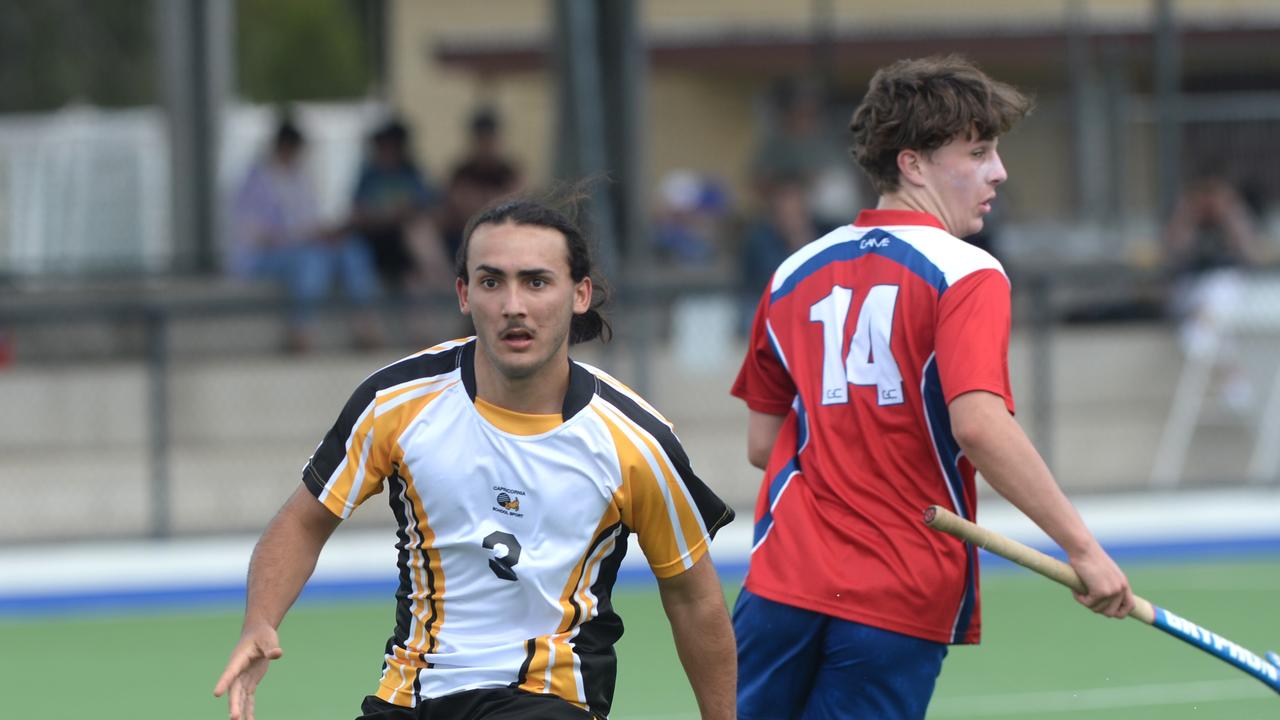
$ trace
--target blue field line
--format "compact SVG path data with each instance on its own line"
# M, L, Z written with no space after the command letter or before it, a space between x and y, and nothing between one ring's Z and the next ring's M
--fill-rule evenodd
M15 595L0 594L0 618L10 619L97 615L142 614L154 612L222 611L239 609L244 601L244 583L233 583L184 585L180 587L158 587ZM1169 542L1109 543L1106 549L1123 565L1219 560L1224 561L1280 558L1280 535L1262 537ZM312 580L303 592L300 602L315 603L366 600L391 600L395 592L396 578L390 572L386 578L338 579ZM618 588L632 588L655 585L652 574L644 566L623 566L618 572ZM747 573L746 557L716 560L717 570L727 584L736 584ZM980 563L984 573L1026 571L1000 557L982 551ZM1054 549L1040 547L1046 553L1062 558L1062 554Z

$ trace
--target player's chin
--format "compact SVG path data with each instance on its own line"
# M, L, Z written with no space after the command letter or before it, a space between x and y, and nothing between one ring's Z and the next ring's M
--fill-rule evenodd
M983 229L985 225L984 218L980 215L971 220L964 237L971 236L980 233Z
M523 354L509 354L501 358L499 364L499 369L504 376L510 379L522 379L534 375L540 364L537 359Z

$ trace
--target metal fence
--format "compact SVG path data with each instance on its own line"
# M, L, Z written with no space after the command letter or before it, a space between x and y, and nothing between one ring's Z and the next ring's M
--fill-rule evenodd
M373 353L344 350L341 305L328 308L329 340L308 357L278 354L274 340L287 308L272 296L236 293L180 299L170 290L150 297L67 304L44 301L0 305L0 321L17 341L16 361L0 371L0 462L0 543L81 537L170 535L259 529L298 482L300 467L358 382L372 370L412 350L412 344ZM1280 366L1280 280L1272 273L1249 281L1251 297L1225 337L1253 386L1253 399L1246 408L1221 405L1221 358L1183 357L1174 326L1143 310L1164 292L1164 278L1112 268L1048 273L1014 272L1016 316L1011 361L1020 420L1071 493L1220 484L1276 484L1275 437L1280 408L1276 371ZM672 420L708 482L739 508L752 504L759 476L744 460L745 410L727 394L745 346L735 330L751 302L722 284L622 287L612 312L615 342L583 346L574 353L635 386ZM456 322L457 308L447 296L383 306L388 319L420 317ZM1100 318L1082 311L1081 298L1107 298L1137 311ZM69 353L65 340L96 333L116 340ZM1176 477L1154 471L1170 455L1177 455ZM365 510L354 523L386 522L383 512ZM1177 406L1195 392L1195 413Z

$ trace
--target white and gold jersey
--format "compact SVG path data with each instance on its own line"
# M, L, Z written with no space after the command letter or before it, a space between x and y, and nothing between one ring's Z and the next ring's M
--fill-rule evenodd
M666 420L636 394L599 370L571 361L569 388L560 415L531 415L511 412L475 398L474 338L437 346L376 371L356 391L304 470L304 483L329 510L343 518L385 486L398 524L399 577L395 632L388 642L378 696L394 704L413 707L418 700L471 689L510 686L536 693L551 693L605 717L613 694L616 661L613 646L622 633L622 622L612 610L610 594L631 533L635 533L652 571L662 579L686 571L703 555L714 532L733 518L733 512L693 473L682 447Z

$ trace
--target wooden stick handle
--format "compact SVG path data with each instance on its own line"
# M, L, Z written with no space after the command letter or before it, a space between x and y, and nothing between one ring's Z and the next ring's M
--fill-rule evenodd
M1071 566L1030 547L964 519L944 508L934 505L925 510L924 521L929 527L944 532L1029 569L1080 594L1087 594L1086 586ZM1154 624L1155 613L1151 603L1134 594L1135 605L1129 616L1148 624Z

